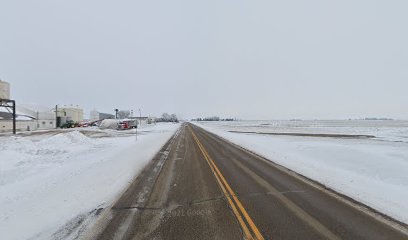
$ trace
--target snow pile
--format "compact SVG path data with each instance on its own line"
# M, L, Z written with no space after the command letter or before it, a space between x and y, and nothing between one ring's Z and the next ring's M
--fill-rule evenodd
M49 138L44 139L40 141L40 144L51 145L60 145L58 146L65 145L70 145L75 144L73 145L82 144L92 144L93 142L87 137L78 131L74 131L66 133L61 133L53 136Z
M38 135L30 137L0 137L0 228L1 238L10 240L19 239L67 239L69 235L79 231L73 228L78 227L78 219L87 224L91 223L100 209L109 206L114 200L174 133L179 125L164 125L158 124L137 137L137 142L134 135L117 137L90 138L77 131L67 131L53 136L47 135Z
M408 223L408 206L405 201L408 197L408 144L404 142L393 142L392 138L382 139L346 139L266 135L227 132L231 127L220 127L220 123L204 123L198 125L220 136L257 153L273 161L321 183L360 202L403 222ZM235 122L234 128L241 131L248 127L239 128ZM400 132L406 132L403 127ZM394 128L392 132L398 132Z
M19 155L19 158L31 158L36 155L52 154L54 155L62 153L66 153L66 149L86 145L90 145L94 146L96 143L78 131L71 131L73 132L62 133L43 139L38 142L32 140L24 137L20 137L0 138L0 151L3 153L14 154ZM20 155L27 155L25 157Z
M28 139L19 137L11 137L9 138L0 138L0 151L4 154L12 153L13 152L17 153L34 154L37 152L38 148L34 142Z

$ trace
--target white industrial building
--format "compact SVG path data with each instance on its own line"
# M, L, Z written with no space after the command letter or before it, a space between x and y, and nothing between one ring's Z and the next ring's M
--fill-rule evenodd
M56 127L55 123L56 123L55 113L53 111L45 109L40 107L36 108L30 108L24 107L20 105L17 105L16 110L16 131L28 131L39 130L52 129ZM0 109L0 132L8 132L12 130L12 114L6 111Z
M57 123L59 127L60 126L69 121L72 121L76 123L79 123L83 121L83 109L77 105L63 105L59 106L59 104L56 108L57 114L57 118L59 122Z
M16 131L31 131L41 129L51 129L56 127L56 118L54 109L42 107L31 104L22 105L17 102L16 107ZM0 108L0 132L11 132L13 128L13 116L9 109L5 108ZM0 81L0 99L10 99L10 84L4 81Z
M2 81L0 78L0 99L10 99L10 86L8 82Z
M19 131L29 131L36 130L36 124L34 121L30 120L25 120L17 119L16 124L16 130ZM0 119L0 133L9 132L11 132L13 128L13 125L12 120L2 119Z
M32 130L43 129L51 129L56 127L56 120L55 111L53 108L40 106L33 104L17 104L17 110L19 117L23 116L31 118L36 124L36 128Z
M115 117L115 115L106 113L102 113L96 110L92 110L90 113L90 121L96 121L106 119L114 119Z

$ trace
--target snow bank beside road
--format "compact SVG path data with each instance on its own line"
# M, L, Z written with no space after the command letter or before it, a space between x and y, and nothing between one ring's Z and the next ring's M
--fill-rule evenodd
M255 132L268 133L290 133L313 134L334 134L357 135L374 135L378 140L387 141L404 142L408 143L408 121L404 120L375 120L371 121L367 120L304 120L300 121L270 120L268 121L262 120L256 121L237 121L227 122L223 121L217 122L206 122L205 124L218 129L233 131Z
M212 123L197 124L205 129L248 149L253 151L273 161L308 177L322 183L331 188L392 217L408 224L408 206L405 201L408 197L408 144L404 142L398 142L370 139L346 139L282 136L276 136L253 134L233 133Z
M53 136L45 135L41 137L0 137L0 230L2 238L11 240L16 239L52 239L65 238L68 230L63 227L71 220L85 220L88 215L95 213L95 209L108 206L120 192L122 192L131 181L173 134L179 126L178 124L158 124L139 130L137 142L135 136L125 137L89 138L77 131L64 132Z

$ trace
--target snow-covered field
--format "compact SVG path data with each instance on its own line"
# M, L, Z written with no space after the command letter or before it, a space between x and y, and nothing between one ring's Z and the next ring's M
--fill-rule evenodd
M395 120L391 121L381 121L377 120L373 121L363 120L312 120L294 121L278 120L274 121L245 121L223 122L205 122L206 125L211 124L211 126L224 130L231 131L245 131L252 132L275 133L295 133L328 134L347 134L370 135L374 135L378 140L408 142L408 121L399 121Z
M123 131L88 129L82 131L85 135L78 131L66 130L58 134L54 132L24 136L0 136L0 238L9 240L20 239L54 239L67 238L66 234L79 223L85 225L93 220L99 209L109 206L173 134L180 124L158 124L139 129L137 141L133 130Z
M406 203L408 198L408 121L238 121L236 122L207 122L195 123L209 131L257 153L277 163L324 184L329 187L392 217L408 224L408 207ZM230 131L295 133L313 133L362 134L375 136L375 138L336 138L268 135L249 133L238 133Z

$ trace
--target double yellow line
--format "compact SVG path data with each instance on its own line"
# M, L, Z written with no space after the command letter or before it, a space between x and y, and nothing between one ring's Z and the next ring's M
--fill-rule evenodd
M231 188L210 156L204 147L199 140L195 133L189 128L192 135L203 155L211 169L223 193L226 198L244 233L246 239L251 240L264 240L262 235L245 209ZM252 232L248 229L251 228Z

